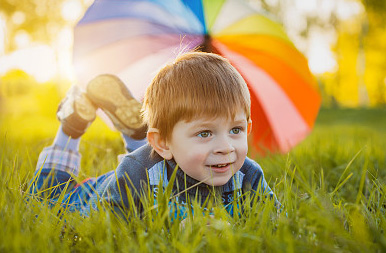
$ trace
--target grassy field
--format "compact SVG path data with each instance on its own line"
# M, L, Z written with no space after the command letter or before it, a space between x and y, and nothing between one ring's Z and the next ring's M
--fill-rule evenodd
M246 252L255 251L282 252L386 252L385 222L386 139L386 109L322 109L312 134L288 154L263 157L251 155L263 168L271 186L284 206L283 212L277 214L271 205L257 205L247 210L242 217L229 217L221 208L215 208L215 218L208 218L197 211L194 219L189 219L182 228L178 222L170 223L163 207L159 213L152 212L146 219L134 219L128 224L120 222L108 211L101 211L84 218L75 213L64 213L62 219L58 217L56 208L51 209L34 201L26 202L23 198L34 171L38 155L44 146L51 144L59 124L55 119L55 112L62 93L53 86L40 86L25 94L0 97L1 122L0 137L0 252L44 252L69 251L74 252L87 251L94 252L117 251L179 251L183 252L206 251ZM83 138L80 149L83 156L81 178L99 175L112 169L117 165L116 155L123 152L123 147L119 134L112 132L98 118Z

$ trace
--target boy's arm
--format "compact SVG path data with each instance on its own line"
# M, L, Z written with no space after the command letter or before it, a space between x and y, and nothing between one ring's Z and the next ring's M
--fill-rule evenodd
M100 196L102 204L107 205L113 209L113 211L120 215L126 216L130 213L141 211L141 196L143 193L143 189L146 189L147 176L146 173L146 168L141 164L127 156L126 156L119 165L112 175L111 175L108 183Z
M115 212L121 211L126 216L135 212L139 215L142 211L143 201L147 201L143 194L148 194L148 182L149 182L147 169L152 167L159 160L150 158L150 154L151 150L150 146L146 145L125 156L114 172L105 188L101 193L101 201L111 207Z

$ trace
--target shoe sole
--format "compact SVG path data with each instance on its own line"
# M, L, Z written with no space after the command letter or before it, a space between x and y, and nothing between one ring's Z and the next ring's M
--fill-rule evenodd
M96 108L90 100L85 94L81 92L77 86L73 86L68 92L65 99L62 100L59 106L57 113L57 117L62 124L62 128L65 133L75 139L79 138L83 134L87 128L96 117Z
M135 100L127 89L124 83L118 78L115 76L106 74L98 76L89 82L87 86L87 95L93 103L106 112L113 122L116 127L123 132L127 131L131 132L134 129L138 129L142 127L141 109L142 105L136 100Z
M81 98L83 99L78 99L74 101L74 105L76 113L83 119L86 121L92 121L94 120L96 116L95 111L96 110L93 105L91 101L86 97Z

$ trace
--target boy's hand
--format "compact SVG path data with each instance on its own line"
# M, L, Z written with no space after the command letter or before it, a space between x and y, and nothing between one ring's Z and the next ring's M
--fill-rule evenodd
M207 226L213 227L213 228L221 230L222 229L223 229L225 225L226 227L232 225L229 222L221 220L216 220L214 215L209 215L209 218L206 225ZM186 218L180 222L180 229L184 229L185 227L185 225L188 219Z
M210 219L208 219L208 221L206 225L214 228L218 230L221 230L231 225L229 222L223 220L215 219L214 215L209 215Z
M187 222L187 218L184 218L180 223L180 225L179 223L180 230L185 229L185 223Z

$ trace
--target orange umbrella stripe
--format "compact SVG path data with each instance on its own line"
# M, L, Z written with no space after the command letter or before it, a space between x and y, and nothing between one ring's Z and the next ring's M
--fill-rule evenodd
M271 36L261 35L241 35L239 36L222 36L215 38L224 44L229 46L232 45L232 47L242 47L249 48L256 51L262 51L275 57L280 59L293 68L306 82L311 84L316 85L314 78L309 70L307 61L305 57L291 44L289 44L282 40Z
M275 136L271 129L270 124L259 101L254 93L251 93L251 105L252 103L251 111L252 127L252 131L251 135L252 135L254 148L258 153L264 154L270 150L272 151L275 150L275 151L280 149Z
M258 67L262 69L270 75L280 86L288 96L309 126L312 127L318 112L320 103L320 96L317 91L316 91L289 66L279 59L261 52L251 52L251 49L239 47L234 48L232 45L227 45L229 49L242 55L250 60Z
M247 57L259 66L271 76L280 86L288 96L304 119L308 125L308 126L312 127L318 112L320 104L320 95L307 83L289 67L285 64L268 56L258 57Z

